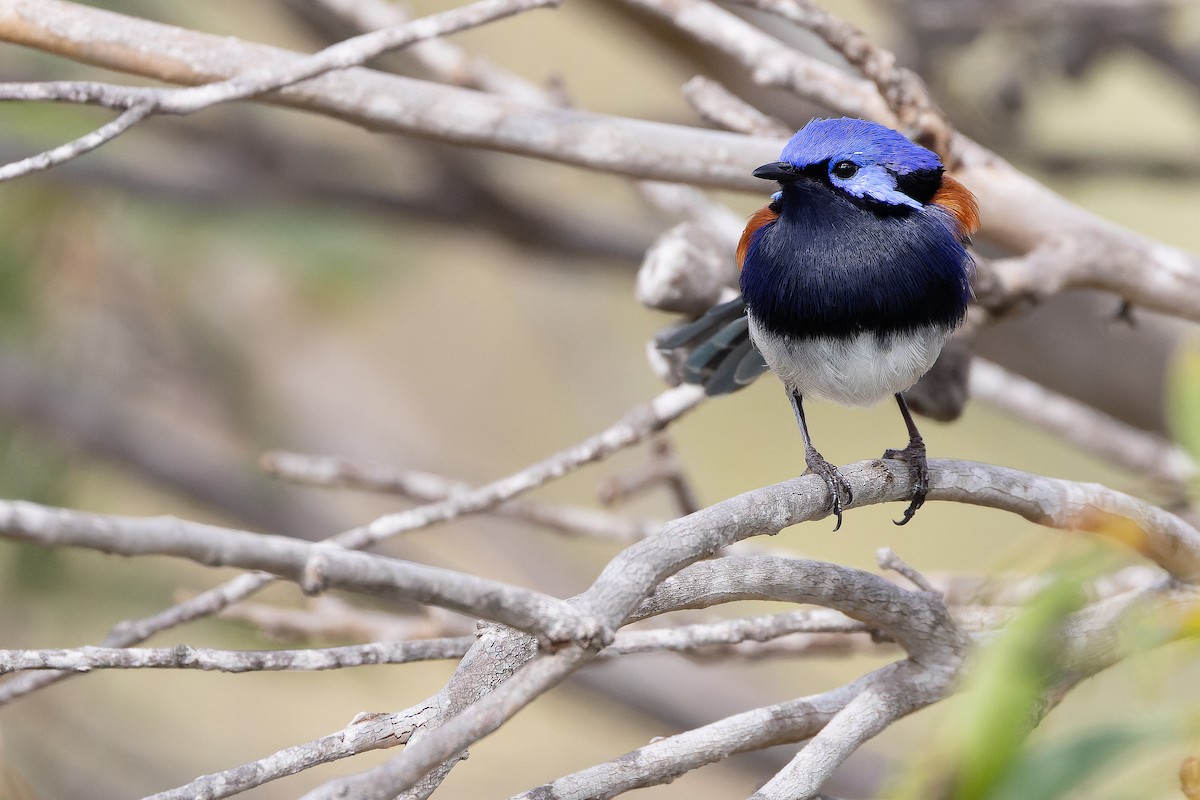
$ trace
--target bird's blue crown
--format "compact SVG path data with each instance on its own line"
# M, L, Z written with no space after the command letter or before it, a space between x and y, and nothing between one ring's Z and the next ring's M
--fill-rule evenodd
M942 168L942 163L935 153L914 143L900 133L875 122L849 118L825 119L815 118L795 134L783 148L781 159L801 168L827 161L836 161L841 159L862 160L879 165L897 174Z

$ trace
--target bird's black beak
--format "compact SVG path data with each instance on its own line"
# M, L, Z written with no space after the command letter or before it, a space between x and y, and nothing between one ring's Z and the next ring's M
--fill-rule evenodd
M763 179L781 181L792 181L799 177L802 173L793 165L784 161L779 161L762 165L755 169L752 173L754 177Z

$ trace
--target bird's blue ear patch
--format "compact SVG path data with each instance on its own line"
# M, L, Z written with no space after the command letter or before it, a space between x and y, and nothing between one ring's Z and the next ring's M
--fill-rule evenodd
M852 197L871 200L889 206L904 206L915 209L922 209L922 203L906 194L898 187L897 176L880 164L872 163L863 163L860 155L852 159L835 159L835 165L830 167L829 180L831 185ZM844 164L849 161L857 165L857 169L848 177L840 177L837 165Z

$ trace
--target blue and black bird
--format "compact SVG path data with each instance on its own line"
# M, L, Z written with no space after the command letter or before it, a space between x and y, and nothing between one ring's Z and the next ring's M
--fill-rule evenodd
M974 195L946 173L938 155L887 127L866 120L814 119L789 140L778 161L758 167L753 175L780 184L769 205L751 216L737 248L741 298L716 306L698 320L664 336L658 343L660 350L691 349L684 368L685 381L704 384L708 394L723 394L742 387L770 368L788 391L803 439L808 470L821 476L829 487L838 528L853 492L841 474L812 446L802 400L814 397L858 408L894 395L908 430L909 444L902 450L888 450L883 457L903 459L911 466L914 487L911 501L898 525L908 522L923 503L929 486L925 446L902 393L930 370L954 329L965 319L974 267L966 246L979 221Z

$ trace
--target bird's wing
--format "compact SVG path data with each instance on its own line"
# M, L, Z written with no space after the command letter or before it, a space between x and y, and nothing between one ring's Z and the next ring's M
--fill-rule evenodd
M666 331L655 342L659 350L668 351L684 350L686 354L682 369L683 381L703 385L707 394L711 396L730 393L747 385L768 369L765 362L749 338L748 322L744 303L740 297L715 306L698 319L677 329Z

